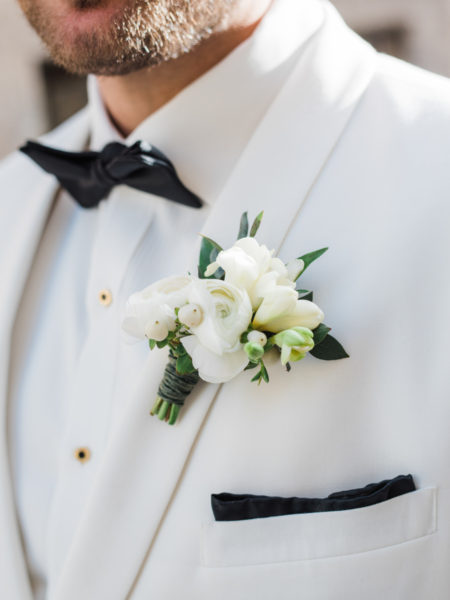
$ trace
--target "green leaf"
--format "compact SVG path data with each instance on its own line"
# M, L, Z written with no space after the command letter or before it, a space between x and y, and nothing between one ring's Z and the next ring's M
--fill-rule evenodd
M241 218L239 230L237 239L240 239L248 236L249 225L248 220L248 213L244 212Z
M299 296L299 299L311 301L312 303L313 299L313 292L311 291L302 296Z
M311 264L321 256L328 250L328 247L326 247L306 254L300 257L299 256L299 260L303 260L304 264L305 265L303 269L299 274L297 278L302 274L308 267Z
M204 280L205 276L204 274L206 269L210 263L214 262L217 257L218 253L222 250L221 246L209 238L202 235L202 240L201 244L199 260L198 271L198 277ZM218 272L217 272L208 278L213 278Z
M251 237L255 237L256 234L260 226L263 216L264 212L262 210L257 216L254 221L251 227L249 235Z
M267 383L269 382L269 376L266 368L263 362L261 360L261 376L263 380Z
M245 369L243 370L250 370L256 368L258 365L258 363L249 362L249 363Z
M150 350L153 350L156 346L157 343L156 340L152 339L148 339L149 343Z
M261 378L261 373L259 370L258 372L251 380L251 382L255 382L257 381L259 382Z
M178 374L183 375L192 373L196 370L193 365L191 357L187 354L182 355L177 358L176 365L176 370Z
M345 358L350 357L340 343L333 337L327 334L323 340L319 345L314 347L309 353L315 357L322 360L336 360Z
M159 341L156 342L156 346L160 349L161 349L167 346L168 344L168 342L167 337L165 340Z
M240 337L240 342L243 344L247 343L248 339L248 335L251 330L252 332L252 328L253 327L249 326L246 331L243 332Z
M313 330L313 337L315 346L319 345L326 337L330 330L332 329L323 324L322 322L317 328Z

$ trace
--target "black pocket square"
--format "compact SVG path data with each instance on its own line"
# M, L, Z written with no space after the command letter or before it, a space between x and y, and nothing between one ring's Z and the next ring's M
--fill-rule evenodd
M241 520L304 513L332 511L339 511L367 507L416 490L415 484L412 475L401 475L393 479L370 484L362 488L333 493L323 499L293 497L289 498L262 496L246 494L241 495L228 493L212 494L211 499L212 509L216 521L224 521Z

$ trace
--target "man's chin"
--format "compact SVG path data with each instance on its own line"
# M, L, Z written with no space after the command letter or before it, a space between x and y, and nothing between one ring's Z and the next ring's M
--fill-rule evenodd
M123 63L127 56L126 48L122 48L120 37L120 26L127 12L136 0L19 0L30 23L44 42L55 62L70 72L81 75L92 73L108 75L122 74L126 71L130 72L130 65L126 66ZM134 60L139 63L137 57L133 55ZM135 68L142 68L138 63Z
M209 37L227 15L235 0L156 0L18 0L29 21L46 45L55 62L71 72L79 74L122 75L171 60L189 51L199 42Z

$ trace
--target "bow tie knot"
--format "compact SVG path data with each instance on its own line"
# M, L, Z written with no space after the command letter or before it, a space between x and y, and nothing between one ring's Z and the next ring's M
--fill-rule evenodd
M148 192L191 207L200 208L202 204L199 198L184 186L180 180L172 163L160 150L143 141L138 141L129 147L119 142L110 142L99 152L67 152L29 141L20 150L32 159L46 171L55 175L60 183L84 209L97 206L100 201L107 196L114 186L124 184L141 191Z
M117 155L117 152L111 153L113 144L108 144L102 151L97 158L94 159L91 164L92 173L92 177L100 187L108 188L108 192L120 182L113 176L114 168L114 159ZM112 167L111 172L108 170Z

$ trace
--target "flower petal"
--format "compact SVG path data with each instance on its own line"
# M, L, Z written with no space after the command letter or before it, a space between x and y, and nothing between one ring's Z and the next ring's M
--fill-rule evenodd
M191 357L194 366L199 372L200 378L206 382L215 383L223 383L228 382L244 370L249 361L248 357L242 348L232 353L225 353L220 356L212 352L203 346L194 335L182 339L183 346Z
M280 314L269 320L264 323L264 329L271 332L275 333L298 326L307 328L313 330L324 320L324 314L320 308L315 303L305 300L297 300L295 308L292 312L287 312L284 314Z

